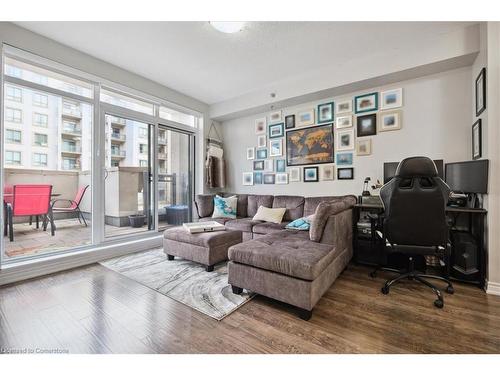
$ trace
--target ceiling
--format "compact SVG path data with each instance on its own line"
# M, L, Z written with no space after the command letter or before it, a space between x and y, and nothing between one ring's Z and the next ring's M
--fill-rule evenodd
M391 51L432 40L436 35L449 33L470 26L472 22L248 22L244 30L235 34L224 34L215 30L206 22L16 22L20 26L164 85L209 104L219 103L325 67L334 64L347 64L353 60L378 55L383 51Z

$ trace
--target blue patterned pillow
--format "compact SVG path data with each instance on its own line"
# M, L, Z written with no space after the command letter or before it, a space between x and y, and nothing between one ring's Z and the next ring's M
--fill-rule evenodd
M311 216L305 217L300 218L295 220L288 224L285 228L287 229L291 229L304 231L308 231L310 228L311 218L312 214Z
M221 197L217 195L214 198L214 209L213 213L212 218L228 218L235 219L237 214L237 196L233 196L226 198Z

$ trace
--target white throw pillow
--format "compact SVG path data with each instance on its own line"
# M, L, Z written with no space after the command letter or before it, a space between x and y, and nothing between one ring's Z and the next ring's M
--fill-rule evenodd
M262 206L260 206L257 211L256 215L253 218L253 220L258 220L275 223L277 224L281 223L284 215L286 211L286 208L269 208Z
M221 197L217 195L214 198L214 209L213 213L212 218L228 218L235 219L237 215L237 195L226 198Z

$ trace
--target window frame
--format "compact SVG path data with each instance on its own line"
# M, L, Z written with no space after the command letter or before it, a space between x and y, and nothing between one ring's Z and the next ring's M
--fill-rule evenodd
M6 107L5 110L5 121L12 123L20 124L23 123L23 111L20 109L13 107ZM8 119L7 116L8 111L18 112L21 114L20 119L19 121L16 121L14 116L13 115L12 120Z
M7 85L6 99L17 103L23 103L23 94L22 89L13 85ZM17 99L16 101L15 96L9 96L8 93L8 89L19 90L20 94L20 97L18 101Z
M33 92L32 98L32 102L34 106L42 108L47 108L48 106L48 95L37 92ZM35 100L36 95L37 96L44 97L46 98L46 102L41 104Z
M47 153L37 152L33 152L32 157L32 165L34 166L38 166L38 167L42 166L47 167L48 165L48 155ZM40 163L35 161L35 157L36 155L41 156L45 156L45 163L43 164Z
M48 114L46 114L38 112L33 112L33 118L32 125L35 126L42 128L48 128L49 123ZM37 116L40 116L40 118L46 118L46 122L45 124L37 123L36 120Z
M22 165L22 151L14 150L6 150L5 153L5 159L6 163L10 161L8 160L7 156L7 153L12 153L10 154L14 155L14 153L19 154L19 163L14 163L10 162L9 165ZM13 158L12 160L14 160Z
M23 136L22 135L22 131L23 130L6 128L5 131L5 141L10 144L16 144L18 145L23 143L22 140ZM19 133L19 142L8 139L7 134L9 132L14 132Z

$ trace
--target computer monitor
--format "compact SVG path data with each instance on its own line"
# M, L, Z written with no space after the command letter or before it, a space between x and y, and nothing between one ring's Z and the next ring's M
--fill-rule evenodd
M386 162L388 163L384 163L384 184L388 182L395 176L397 168L399 164L399 162ZM437 159L439 160L434 160L434 162L437 168L438 174L438 176L442 179L444 179L444 163L442 159Z
M486 194L488 185L488 160L477 160L475 161L471 161L451 163L446 164L445 180L452 191L464 193L473 193Z

